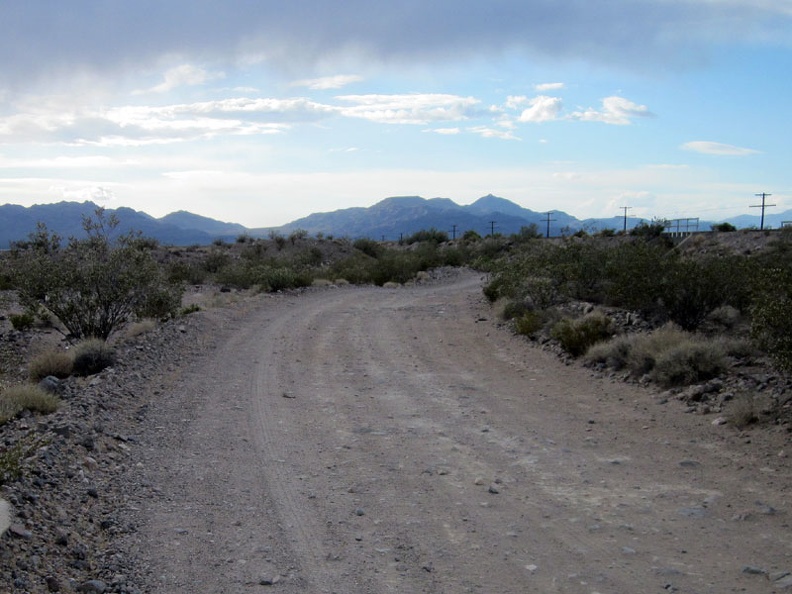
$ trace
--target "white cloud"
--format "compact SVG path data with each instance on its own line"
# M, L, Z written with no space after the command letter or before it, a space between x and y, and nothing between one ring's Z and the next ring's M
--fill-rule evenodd
M680 145L682 149L709 155L726 156L744 156L748 155L759 154L760 151L748 148L740 147L723 143L708 141L691 141Z
M562 101L560 98L541 95L529 100L530 107L524 110L519 117L520 122L532 122L536 123L556 120L562 107Z
M312 90L319 90L338 89L353 83L364 81L363 77L356 75L337 75L311 79L304 79L292 82L290 86L302 87L306 87Z
M339 113L347 117L358 118L380 123L395 124L428 124L432 122L451 121L461 121L471 117L480 101L472 97L465 97L448 94L416 94L383 95L379 94L338 96L337 99L352 104L352 106L339 108Z
M468 129L468 130L485 138L495 138L503 140L520 140L520 138L516 136L509 130L501 130L495 129L485 126L476 126Z
M461 129L458 127L451 127L447 128L438 128L427 130L427 132L431 132L442 135L457 135L461 133Z
M136 91L135 94L152 93L164 93L183 86L196 86L204 83L212 79L219 78L224 75L217 73L212 74L201 68L188 64L182 64L166 71L163 76L163 82L149 89L145 90Z
M632 123L635 118L642 117L647 117L652 115L646 106L637 104L627 99L617 96L611 96L602 99L602 107L599 111L591 107L585 110L573 112L569 117L571 119L586 121L600 122L613 125L627 125Z
M524 96L508 96L505 103L505 107L512 109L518 109L529 101L528 97Z
M534 85L534 89L538 92L544 92L549 91L560 90L565 88L565 83L561 82L553 82L551 83L542 83Z

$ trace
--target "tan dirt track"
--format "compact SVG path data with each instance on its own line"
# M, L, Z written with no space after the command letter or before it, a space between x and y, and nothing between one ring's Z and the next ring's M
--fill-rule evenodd
M765 576L743 571L748 566L775 573L792 569L792 533L787 522L790 478L788 459L765 455L734 428L712 425L710 417L685 414L677 401L660 404L654 391L595 376L499 328L481 293L481 275L466 271L446 280L397 289L345 287L263 299L219 330L216 347L178 377L152 404L160 436L147 452L143 470L159 496L145 504L141 543L153 569L153 591L164 593L500 593L707 593L783 591Z

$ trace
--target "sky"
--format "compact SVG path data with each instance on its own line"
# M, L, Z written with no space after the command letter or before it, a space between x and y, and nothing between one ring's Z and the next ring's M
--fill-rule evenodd
M719 220L742 214L758 214L764 191L769 214L792 209L792 0L344 0L224 0L27 0L0 3L0 202L23 205L90 200L108 208L131 207L157 217L180 210L251 227L275 227L317 212L372 205L389 196L446 197L464 205L492 193L539 212L562 211L582 219L628 215L650 219L697 218Z

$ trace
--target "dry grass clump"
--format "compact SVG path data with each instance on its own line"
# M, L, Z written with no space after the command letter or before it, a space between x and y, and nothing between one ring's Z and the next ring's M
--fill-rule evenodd
M0 499L0 535L1 537L10 526L10 507L7 501Z
M48 376L52 376L62 379L71 375L73 366L73 355L69 352L52 348L44 351L32 358L28 366L28 371L30 379L34 381L38 381Z
M634 377L648 376L650 380L666 388L688 385L713 378L725 371L728 365L728 356L737 356L745 352L747 347L744 341L730 341L722 339L711 340L684 331L673 325L667 325L651 333L620 336L610 341L594 345L586 354L587 363L600 364L615 370L627 370Z
M100 339L89 339L79 343L74 350L73 374L80 376L86 376L95 374L114 364L115 360L115 355L113 350L107 343Z
M4 424L15 417L24 410L46 414L54 412L58 409L60 401L56 396L34 385L17 385L6 389L0 392L0 424Z
M124 338L128 339L132 339L152 331L157 327L157 322L152 319L145 319L129 324L124 331Z
M601 312L593 312L575 321L566 317L554 325L551 331L551 336L560 342L562 348L573 356L577 357L583 355L590 347L611 337L613 333L613 325L612 320Z
M759 408L753 395L749 393L740 393L730 402L728 410L728 420L735 426L739 428L744 428L759 421Z

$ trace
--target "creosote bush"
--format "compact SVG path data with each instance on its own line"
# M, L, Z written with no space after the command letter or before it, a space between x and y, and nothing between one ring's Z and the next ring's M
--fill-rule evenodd
M32 358L28 366L28 371L30 379L34 381L38 381L48 376L53 376L60 379L66 378L71 375L73 366L73 357L72 353L58 349L53 348L44 351Z
M74 349L73 373L78 376L86 376L93 375L114 364L115 360L115 354L113 349L105 342L99 339L88 339L77 344Z
M0 424L4 424L15 417L24 410L45 414L55 412L59 406L59 399L55 396L34 385L23 384L7 388L0 392Z
M133 317L166 317L175 314L181 297L181 286L170 281L151 253L156 243L131 232L115 238L119 220L113 215L107 216L100 207L93 218L85 218L83 222L86 238L71 238L65 246L61 245L61 238L41 224L28 240L14 243L9 261L12 278L22 304L30 311L45 311L55 316L74 338L94 337L106 339Z

